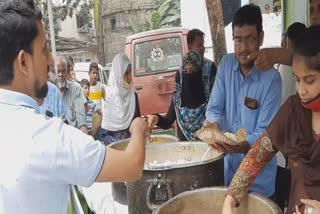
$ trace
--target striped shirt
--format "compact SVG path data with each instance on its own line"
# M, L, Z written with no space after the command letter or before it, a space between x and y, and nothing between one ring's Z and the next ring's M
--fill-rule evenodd
M101 109L101 105L103 97L103 91L104 87L102 83L98 82L97 82L95 86L91 85L90 88L89 99L95 103L99 109Z
M88 132L92 131L93 121L93 114L97 112L98 111L98 107L97 106L93 101L89 100L87 100L88 110L88 112L86 114L86 123L88 131Z
M86 125L86 121L85 104L87 102L83 91L79 83L72 81L72 82L67 80L66 82L66 86L64 92L62 93L64 105L71 110L71 120L69 124L74 126L75 127L79 128Z

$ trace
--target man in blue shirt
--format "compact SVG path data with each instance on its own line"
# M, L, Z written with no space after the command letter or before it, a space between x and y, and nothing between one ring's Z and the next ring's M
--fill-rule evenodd
M226 144L212 144L215 148L228 154L225 158L225 184L229 185L242 160L247 152L257 139L265 130L278 110L281 99L281 79L279 74L273 67L267 72L263 72L254 66L253 62L248 60L247 56L251 53L257 51L263 43L264 33L262 27L262 16L259 7L252 5L245 5L236 12L232 25L233 29L234 47L236 53L226 55L222 60L218 69L216 80L211 95L206 114L205 126L210 126L223 132L227 131L234 133L241 128L245 128L247 132L247 139L236 146L230 146ZM250 190L271 197L274 193L276 170L276 159L273 159L263 172L257 178Z
M62 97L59 90L58 90L57 86L52 83L48 81L47 83L48 87L48 93L44 100L44 102L39 107L40 113L47 116L48 118L55 117L59 117L66 120L67 121L71 121L71 114L70 109L66 108L64 105Z

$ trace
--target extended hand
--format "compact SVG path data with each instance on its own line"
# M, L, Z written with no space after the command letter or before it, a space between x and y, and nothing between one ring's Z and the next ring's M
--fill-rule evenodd
M277 62L277 49L273 48L266 48L258 51L249 55L248 58L249 60L254 61L255 66L261 70L264 71L269 69L274 66Z
M250 150L250 146L248 142L247 141L243 141L241 142L240 142L235 145L231 145L227 144L224 142L218 142L220 143L214 142L212 143L212 147L213 147L217 150L221 152L228 153L241 153L245 154Z
M304 214L320 214L320 202L315 200L305 199L301 199L301 202L307 206L304 207L306 207L304 211ZM295 214L302 214L299 209L298 206L295 206Z
M149 137L150 133L150 130L147 122L142 118L135 118L131 124L130 128L129 130L131 134L141 134L145 137Z
M147 121L150 129L152 130L157 123L158 123L159 119L160 118L156 115L148 115L147 117Z
M231 197L233 196L227 195L224 201L222 212L222 214L233 214L233 207L235 207L236 201Z

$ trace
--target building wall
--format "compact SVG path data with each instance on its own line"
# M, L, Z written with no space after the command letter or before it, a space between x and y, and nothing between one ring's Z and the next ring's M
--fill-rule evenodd
M270 9L269 13L270 12L273 12L273 0L250 0L250 3L253 3L259 6L261 10L262 13L268 13L265 8L266 8L266 5L269 5Z
M134 33L131 28L129 24L129 19L133 19L132 16L142 24L146 24L146 18L152 10L158 8L159 4L164 0L104 0L103 5L103 13L102 11L103 19L103 25L104 45L106 61L108 63L112 62L113 58L118 53L125 52L125 45L126 37ZM112 29L112 19L116 19L115 29Z
M58 35L61 37L72 38L78 39L79 40L88 41L89 39L89 33L79 33L77 28L77 24L76 17L75 15L72 17L68 17L62 22L61 23L61 30Z
M92 41L92 35L89 34L89 32L78 32L77 23L76 12L75 12L72 17L67 16L65 20L60 23L61 27L61 31L58 34L59 37L70 38L74 38L81 41ZM69 55L73 56L76 60L74 61L97 61L97 52L96 48L91 48L83 47L82 49L76 50L71 50L67 52L59 52L58 55L64 55L68 56ZM52 0L52 3L55 5L63 4L63 0Z

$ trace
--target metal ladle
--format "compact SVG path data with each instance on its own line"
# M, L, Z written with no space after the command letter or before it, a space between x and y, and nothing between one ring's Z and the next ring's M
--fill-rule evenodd
M211 147L209 147L206 151L202 157L201 161L203 161L207 158L207 154L208 156L210 149L211 151Z

